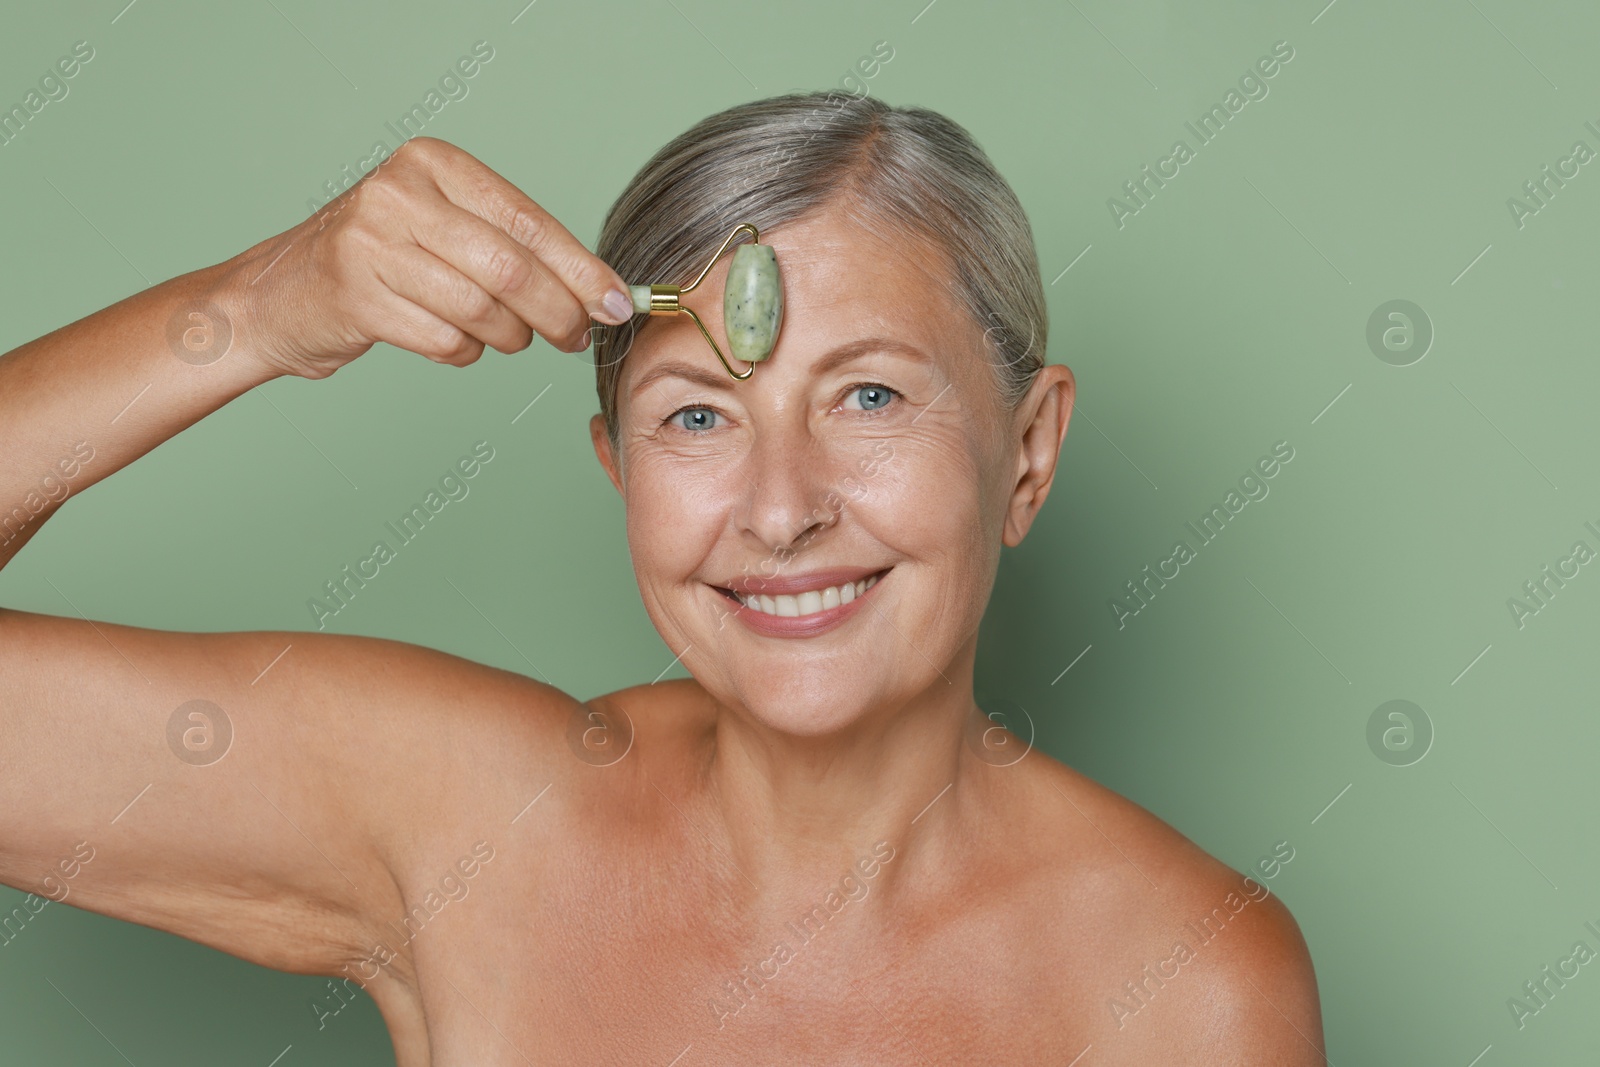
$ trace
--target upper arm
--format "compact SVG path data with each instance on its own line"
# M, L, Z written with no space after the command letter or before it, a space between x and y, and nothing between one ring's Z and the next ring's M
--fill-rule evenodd
M0 610L0 882L35 894L174 933L279 970L329 974L370 951L372 931L404 911L403 871L434 819L449 818L474 799L471 769L486 743L524 719L536 733L568 697L530 680L401 642L307 633L175 633ZM495 706L506 709L499 723L485 723L482 716Z

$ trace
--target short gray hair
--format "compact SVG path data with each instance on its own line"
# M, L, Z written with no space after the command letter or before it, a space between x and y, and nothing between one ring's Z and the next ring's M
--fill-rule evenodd
M791 93L741 104L707 117L662 147L629 182L606 216L595 253L631 284L687 284L736 225L747 221L763 231L810 215L836 201L887 239L908 232L926 239L949 258L951 289L983 333L1003 403L1011 409L1024 397L1043 362L1048 325L1047 310L1030 224L1013 190L964 128L940 113L920 107L893 107L878 99L835 91ZM617 389L623 357L649 318L637 315L620 326L596 325L592 333L598 397L612 444L618 440Z

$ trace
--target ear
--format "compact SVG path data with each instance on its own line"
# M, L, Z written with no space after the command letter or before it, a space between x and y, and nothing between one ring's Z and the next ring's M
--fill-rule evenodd
M622 491L622 486L619 468L611 444L603 414L597 412L590 420L591 440L597 456L608 477L620 495Z
M1070 369L1062 364L1047 364L1040 369L1018 413L1024 427L1016 460L1016 479L1009 503L1003 531L1003 543L1011 548L1020 544L1045 501L1051 486L1075 399L1075 379Z

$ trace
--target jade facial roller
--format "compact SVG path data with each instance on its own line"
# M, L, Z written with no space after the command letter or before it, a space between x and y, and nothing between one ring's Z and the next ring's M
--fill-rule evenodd
M662 284L630 285L634 312L655 315L685 313L693 320L730 375L737 380L747 380L753 373L755 363L769 357L782 324L783 291L774 248L760 244L757 227L744 222L734 229L692 283L684 287ZM737 248L731 262L724 292L724 322L732 357L750 364L743 372L735 372L714 339L693 310L681 304L680 297L696 288L736 237L747 230L753 241Z

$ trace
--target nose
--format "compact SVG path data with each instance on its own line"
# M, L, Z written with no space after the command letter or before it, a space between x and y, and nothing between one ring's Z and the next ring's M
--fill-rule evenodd
M742 471L747 486L741 525L770 554L797 550L838 519L838 510L830 505L830 465L824 450L802 426L764 427L756 434Z

